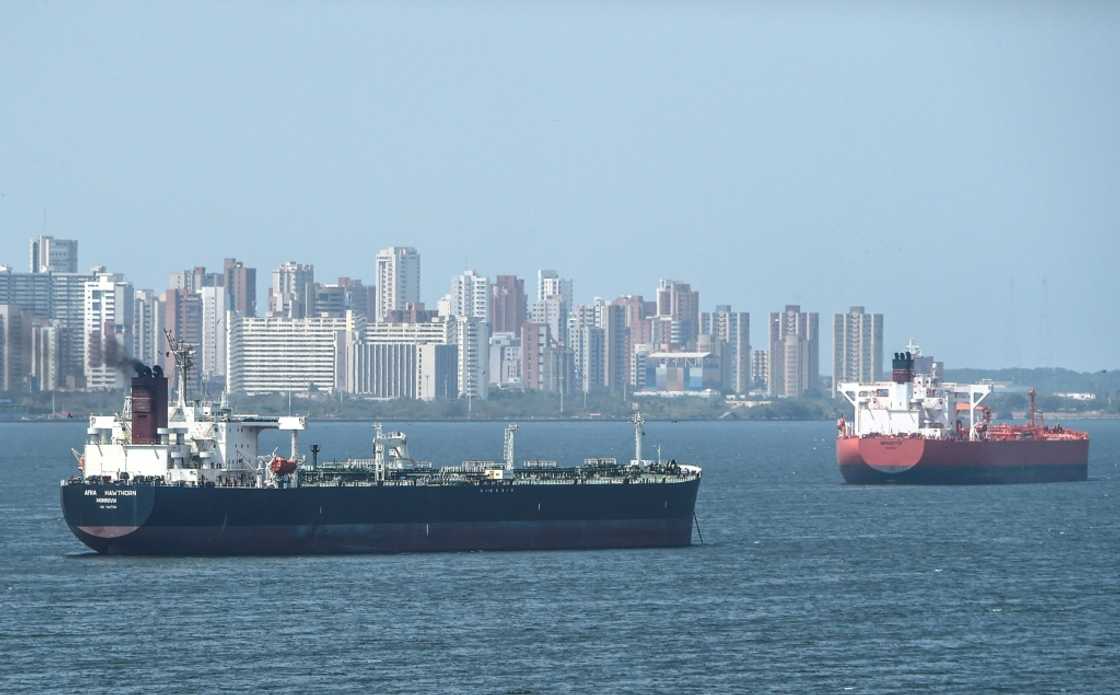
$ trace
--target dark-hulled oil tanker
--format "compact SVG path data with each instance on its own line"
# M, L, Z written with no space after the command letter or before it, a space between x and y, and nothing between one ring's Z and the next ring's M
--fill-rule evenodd
M74 452L81 473L61 482L61 504L68 527L87 547L106 554L221 555L650 547L689 546L701 473L700 467L642 458L642 418L635 414L635 456L629 463L610 458L586 459L582 465L563 468L548 460L514 461L515 424L506 427L503 461L468 461L440 468L410 458L405 435L374 428L371 458L320 462L316 445L309 461L299 453L299 434L306 428L305 418L235 415L224 404L188 402L183 394L190 362L189 346L174 343L180 366L178 403L169 406L167 380L159 370L140 366L121 414L91 417L84 451ZM291 450L287 456L259 455L259 432L276 429L291 433Z
M1037 415L1031 390L1028 420L1025 424L992 424L990 410L981 403L993 391L990 384L954 384L941 382L934 362L926 373L915 373L916 346L894 355L891 382L838 384L838 390L854 407L854 421L839 420L836 458L845 482L861 484L966 484L1083 481L1087 479L1089 440L1087 433L1042 424Z

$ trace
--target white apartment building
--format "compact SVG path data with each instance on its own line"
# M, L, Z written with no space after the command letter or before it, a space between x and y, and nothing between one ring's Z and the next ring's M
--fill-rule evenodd
M884 373L883 326L883 315L867 313L863 306L852 306L848 312L834 314L833 337L833 397L838 396L837 384L844 382L870 383L876 381Z
M471 317L458 317L456 321L456 341L458 353L459 396L469 398L484 399L488 397L489 377L489 322Z
M252 394L286 392L331 391L341 388L342 377L336 368L340 354L362 323L350 311L345 318L313 317L295 319L274 317L262 318L243 317L229 311L227 315L227 355L226 374L228 391Z
M134 291L132 285L124 280L122 275L99 271L94 279L84 284L83 358L86 389L112 389L124 387L124 373L119 366L131 342L131 333L134 308Z
M227 332L225 328L227 317L227 294L224 287L204 287L199 290L202 304L202 324L200 354L201 377L205 380L224 376L226 372Z
M164 318L163 306L159 295L151 289L135 290L132 335L130 351L132 356L147 365L151 366L162 362L161 352L166 348L163 330Z
M383 321L390 311L405 309L407 304L418 304L420 300L420 256L416 249L411 247L388 247L377 252L375 273L378 294L376 320Z
M490 321L490 301L491 297L489 280L472 270L468 270L452 279L449 295L454 315L461 317L470 317L485 321Z
M573 283L572 279L560 278L558 271L541 269L538 273L538 284L537 301L542 302L550 297L559 296L566 306L571 307L574 300Z
M269 296L269 315L273 317L294 318L305 318L314 308L314 265L304 264L288 261L272 272L272 284Z

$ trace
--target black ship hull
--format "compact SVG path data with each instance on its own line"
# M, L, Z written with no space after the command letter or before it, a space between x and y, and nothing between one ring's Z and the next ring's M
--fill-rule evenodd
M455 485L313 486L284 489L182 487L146 484L95 484L71 482L61 485L61 502L67 524L78 539L98 553L150 555L219 555L428 552L440 551L665 547L689 545L699 478L677 482L594 484L515 484L499 481Z

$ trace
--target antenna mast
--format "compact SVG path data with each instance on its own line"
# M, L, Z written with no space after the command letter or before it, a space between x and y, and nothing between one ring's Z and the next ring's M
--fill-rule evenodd
M164 330L169 347L169 353L174 356L178 383L178 396L177 407L181 411L185 408L189 373L194 364L195 347L177 338L169 328Z

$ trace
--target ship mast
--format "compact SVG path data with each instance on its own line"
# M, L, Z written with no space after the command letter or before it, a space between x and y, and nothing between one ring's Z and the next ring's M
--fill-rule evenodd
M642 464L642 439L644 435L644 431L643 427L645 420L637 410L630 420L634 424L635 446L635 463Z
M181 413L185 409L189 372L194 363L195 347L176 337L169 328L164 330L169 347L169 354L174 356L177 375L178 395L177 408Z
M507 472L513 472L515 463L514 456L514 444L515 434L519 428L517 424L513 423L507 425L505 429L504 446L504 467Z

